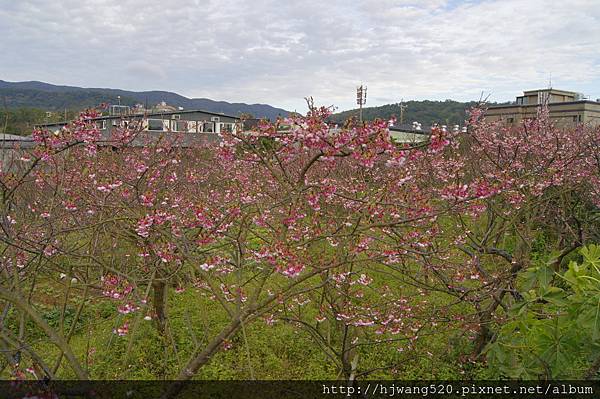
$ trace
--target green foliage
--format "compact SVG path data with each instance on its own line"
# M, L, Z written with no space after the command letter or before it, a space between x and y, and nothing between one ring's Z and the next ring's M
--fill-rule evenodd
M34 125L38 124L65 121L65 110L58 112L52 112L47 115L45 110L34 108L16 108L14 109L0 109L0 133L14 134L17 135L29 135L33 132ZM67 119L74 119L78 112L71 110L67 110L66 115Z
M528 269L525 275L525 290L522 294L523 300L515 304L508 315L512 317L501 329L496 340L487 347L487 355L490 366L497 375L513 378L582 378L591 365L600 355L600 246L592 244L580 249L581 262L571 261L566 271L562 273L554 272L551 266L555 263L553 257L545 264Z
M93 379L131 379L144 380L172 378L189 358L194 350L205 346L227 321L227 315L218 303L200 295L196 290L190 289L182 293L169 295L169 332L165 338L159 334L151 321L142 320L134 327L134 317L118 314L115 302L91 301L83 313L70 343L74 350L87 366ZM245 327L245 336L241 332L230 339L231 349L219 351L197 376L198 379L217 380L271 379L336 379L339 371L314 342L313 338L301 327L279 321L271 325L260 320ZM359 371L369 372L360 378L445 379L480 378L482 371L478 365L458 361L460 355L468 349L469 342L465 337L451 330L434 336L426 336L415 342L413 348L405 342L399 343L406 351L398 352L394 343L360 347ZM36 351L55 361L60 353L36 325L28 321L26 333ZM42 313L45 320L54 327L60 323L60 309L47 307ZM121 337L113 333L114 328L123 324L127 319L132 324L130 335ZM57 375L65 379L76 378L67 362L63 361ZM76 310L69 305L65 313L65 330L69 329ZM13 334L18 334L18 320L9 319ZM130 357L126 356L130 338L133 343Z
M60 325L61 313L62 313L60 308L54 308L47 312L42 315L45 320L48 324L50 326L54 328L58 327ZM75 315L75 310L71 308L66 308L64 314L64 323L67 327L71 325Z
M406 108L404 112L404 119L403 123L411 123L416 120L425 126L429 126L434 123L450 125L456 124L463 125L466 118L466 111L476 105L478 102L459 102L450 100L442 101L409 101L405 102ZM363 108L363 120L388 119L396 115L399 124L400 109L398 104L388 104L383 106ZM343 121L353 116L358 117L358 110L351 110L332 115L332 119L338 121Z

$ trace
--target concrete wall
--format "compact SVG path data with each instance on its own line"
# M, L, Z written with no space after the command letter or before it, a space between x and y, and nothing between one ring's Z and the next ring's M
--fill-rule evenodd
M593 126L600 125L600 103L589 101L576 101L572 102L550 103L549 108L550 118L555 121L557 125L563 127L574 126L580 123L589 124ZM489 121L503 121L508 124L518 124L524 119L536 118L537 112L537 105L526 105L520 106L516 105L514 106L504 106L490 107L486 113L486 119Z
M390 131L390 135L393 140L397 143L403 143L414 144L423 142L429 140L429 135L425 134L405 132Z

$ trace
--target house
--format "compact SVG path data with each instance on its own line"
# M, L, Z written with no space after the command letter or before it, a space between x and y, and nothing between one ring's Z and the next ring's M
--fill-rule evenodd
M113 105L109 109L109 115L93 118L92 122L96 123L99 130L104 133L112 130L116 128L127 126L133 122L141 123L142 131L159 132L202 133L219 133L227 131L235 131L238 127L240 119L234 116L200 110L186 110L156 111L148 113L142 113L132 112L128 106ZM69 123L64 122L41 124L38 127L50 130L58 130Z
M496 105L490 106L486 112L486 119L489 121L502 121L509 125L517 124L525 119L536 118L538 107L544 104L548 105L550 119L555 122L557 126L564 127L572 126L583 123L595 126L600 124L600 99L596 101L585 99L578 93L550 88L535 90L525 91L522 96L516 97L516 102L505 105Z
M157 138L162 136L166 133L174 133L168 136L174 137L176 136L183 137L183 143L210 141L219 141L218 134L224 132L237 132L241 127L241 120L234 116L200 110L180 110L156 111L141 113L136 109L121 105L111 105L108 115L90 119L100 131L102 139L110 140L114 131L121 128L136 126L140 131L141 136L147 138ZM36 127L53 131L58 131L69 123L67 122L41 124Z

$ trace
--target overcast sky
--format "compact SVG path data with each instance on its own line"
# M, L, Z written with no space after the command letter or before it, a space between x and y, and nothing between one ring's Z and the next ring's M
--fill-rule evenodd
M594 99L600 97L600 4L598 0L501 0L497 1L391 0L214 1L196 0L0 0L0 79L11 81L38 80L56 84L136 90L168 90L190 97L202 97L233 102L266 103L291 110L305 111L304 97L313 96L318 104L335 105L341 110L354 107L356 86L364 82L368 87L367 106L395 103L402 99L478 99L482 92L493 101L513 100L522 90L547 87L551 74L553 87L582 92Z

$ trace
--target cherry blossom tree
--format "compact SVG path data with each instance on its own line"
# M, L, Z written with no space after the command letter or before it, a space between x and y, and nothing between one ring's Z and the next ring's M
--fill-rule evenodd
M539 117L514 128L484 121L482 108L472 109L466 132L435 127L428 142L412 146L392 142L387 120L333 127L325 123L331 110L315 107L310 99L307 116L294 115L274 123L263 121L253 130L222 133L218 143L185 143L175 132L153 137L133 122L115 131L111 137L101 137L91 110L58 132L34 131L35 148L4 164L0 175L2 264L0 291L3 309L0 349L16 374L22 372L15 354L25 352L37 376L55 378L64 358L77 379L89 376L70 344L78 320L89 300L108 301L115 308L114 338L128 340L126 358L130 359L141 320L153 320L165 346L177 347L170 333L169 293L191 290L220 305L227 317L216 333L191 353L175 378L190 379L250 323L288 323L307 332L344 379L362 378L372 372L361 365L360 354L382 344L399 352L415 348L420 337L454 331L471 337L474 355L479 356L492 338L495 323L502 323L513 300L520 298L516 278L529 268L539 236L545 233L554 252L550 268L560 268L563 258L595 235L599 194L598 129L558 129L542 108ZM35 295L42 279L62 289L58 327L50 327L39 312L42 295ZM60 356L45 358L28 344L26 322L31 320L58 348ZM76 304L75 321L67 325L65 317L67 307Z

